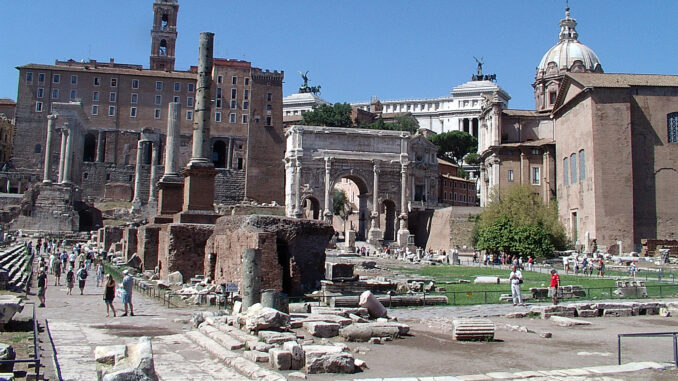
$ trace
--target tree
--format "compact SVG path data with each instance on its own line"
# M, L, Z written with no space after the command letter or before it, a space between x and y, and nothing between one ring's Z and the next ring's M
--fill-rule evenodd
M351 207L349 202L345 191L337 189L333 189L332 195L332 199L333 211L334 215L338 215L345 219L349 215L351 211Z
M476 138L465 132L456 130L434 135L430 137L430 141L438 147L438 156L446 157L455 161L453 162L460 164L465 155L477 151L478 142Z
M351 118L351 106L346 103L336 103L332 106L324 104L319 106L315 106L312 111L307 111L302 114L302 119L298 124L305 125L339 127L352 127L353 125Z
M546 206L528 185L515 185L499 193L493 194L490 202L476 221L473 234L474 246L479 249L483 249L493 252L504 252L511 255L531 255L537 257L548 257L552 255L553 251L566 249L568 242L564 228L558 219L557 207L554 201Z
M365 124L359 125L359 128L370 129L384 130L401 131L406 131L415 134L419 128L418 123L415 118L410 115L405 115L397 117L395 121L386 123L380 115L375 122L369 124Z
M470 165L479 165L480 163L480 155L476 152L471 152L467 154L466 154L463 159L464 162Z

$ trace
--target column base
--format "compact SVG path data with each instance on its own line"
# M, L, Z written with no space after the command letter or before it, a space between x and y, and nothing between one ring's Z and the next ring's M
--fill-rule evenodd
M368 233L368 237L367 241L368 243L376 246L381 244L383 241L384 236L384 232L379 228L371 228Z
M217 214L212 211L191 210L185 211L175 214L173 218L173 223L203 224L215 224L216 220L222 216Z
M349 229L345 231L345 248L351 250L355 250L356 232L353 230Z
M158 183L158 213L160 215L172 215L181 211L183 206L183 178L178 178L166 179L164 176Z
M400 247L404 247L408 246L408 242L409 240L410 234L409 230L405 229L399 229L397 233L397 240L398 244Z

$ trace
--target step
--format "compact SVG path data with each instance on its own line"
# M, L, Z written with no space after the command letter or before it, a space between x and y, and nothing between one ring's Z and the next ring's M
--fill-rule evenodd
M236 340L244 344L248 342L253 340L255 341L259 341L259 337L255 335L252 335L242 331L239 329L229 325L221 323L219 323L212 325L216 328L232 337ZM208 323L210 321L206 320Z
M204 334L217 342L223 347L229 350L236 350L244 348L245 344L236 339L232 336L226 333L211 325L207 324L201 324L199 328L200 332Z

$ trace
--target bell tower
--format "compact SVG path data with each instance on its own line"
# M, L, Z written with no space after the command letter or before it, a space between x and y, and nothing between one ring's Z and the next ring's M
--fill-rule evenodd
M178 0L155 0L153 7L154 14L153 25L151 32L152 41L150 59L150 70L158 70L173 71L175 62L175 47L177 35L177 28L176 30L178 7L179 9Z

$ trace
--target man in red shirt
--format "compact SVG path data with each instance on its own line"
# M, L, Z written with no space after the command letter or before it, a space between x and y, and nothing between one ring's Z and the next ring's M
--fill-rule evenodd
M554 268L551 271L551 277L549 291L549 295L552 299L554 305L558 305L558 289L560 286L560 281L559 276Z

